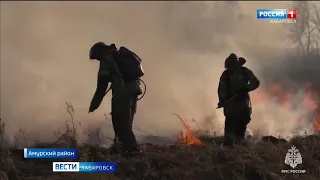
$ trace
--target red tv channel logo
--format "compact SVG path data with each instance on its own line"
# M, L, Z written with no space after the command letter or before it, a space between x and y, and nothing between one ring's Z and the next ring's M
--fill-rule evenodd
M287 12L287 19L296 19L296 9L288 9Z

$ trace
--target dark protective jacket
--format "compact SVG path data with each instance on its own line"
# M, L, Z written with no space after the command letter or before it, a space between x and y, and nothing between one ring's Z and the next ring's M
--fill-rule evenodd
M128 82L124 82L122 75L116 63L116 59L117 57L114 53L113 55L109 55L105 56L100 60L100 64L99 68L98 75L97 87L93 98L91 102L93 109L99 107L104 97L109 84L110 82L112 85L112 97L116 99L128 94L135 94L139 95L142 92L139 80Z
M248 92L252 91L258 88L260 84L259 80L257 78L250 69L239 65L238 58L235 56L229 56L225 62L225 66L226 70L221 74L218 90L219 101L224 104L224 112L225 116L230 116L234 115L236 116L240 114L245 114L246 116L250 116L251 112L250 102L250 98Z

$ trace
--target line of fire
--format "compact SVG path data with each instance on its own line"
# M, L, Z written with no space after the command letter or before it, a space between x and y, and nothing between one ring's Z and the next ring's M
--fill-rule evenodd
M302 104L309 112L310 116L304 116L296 119L297 128L302 124L307 123L312 125L314 134L320 134L320 111L319 100L316 96L312 94L312 84L308 81L303 88L304 94ZM273 97L276 99L277 104L284 106L290 105L289 99L292 97L295 92L294 90L290 88L286 89L279 84L271 84L263 88L260 88L256 91L252 92L251 96L252 100L255 105L266 102ZM180 118L182 122L183 126L182 137L179 143L190 145L200 145L204 143L192 133L193 132L190 126L187 121Z

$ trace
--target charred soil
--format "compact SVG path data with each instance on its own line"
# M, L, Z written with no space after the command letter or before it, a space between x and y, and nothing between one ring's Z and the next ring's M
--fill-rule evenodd
M24 159L22 150L12 149L2 149L0 163L0 179L3 180L65 180L70 180L74 179L85 180L103 179L110 180L114 179L125 180L213 180L276 180L280 179L291 180L315 180L320 179L320 136L314 135L294 138L289 142L282 140L277 141L275 137L264 138L258 142L248 142L231 148L221 147L220 142L222 138L199 138L204 142L200 145L185 145L181 144L171 145L140 144L143 154L132 157L125 157L114 153L108 149L86 145L78 147L79 155L78 159L66 159L62 160L46 159ZM116 173L52 173L52 161L111 161L117 163ZM288 151L294 144L300 151L302 158L302 164L298 165L295 169L306 170L306 174L282 174L280 170L287 169L292 169L290 166L286 165L284 160ZM45 146L57 147L61 147L65 144L53 144Z

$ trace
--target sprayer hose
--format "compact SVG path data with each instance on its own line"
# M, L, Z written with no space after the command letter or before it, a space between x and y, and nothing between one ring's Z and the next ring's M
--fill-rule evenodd
M142 79L139 79L139 80L144 86L144 90L141 97L137 99L139 100L138 101L142 99L145 95L146 93L147 87L145 83ZM105 96L112 88L112 86L110 86L105 93Z
M144 86L144 91L141 96L142 97L138 98L138 101L142 99L145 95L146 93L147 87L145 83L142 79L139 79L140 83L141 81Z

